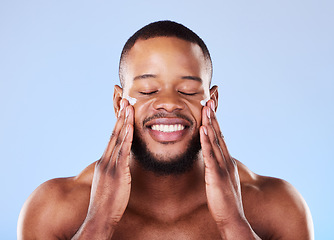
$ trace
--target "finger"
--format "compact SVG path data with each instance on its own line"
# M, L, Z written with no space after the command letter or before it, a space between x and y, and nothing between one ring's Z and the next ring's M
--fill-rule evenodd
M116 167L120 169L124 169L129 167L129 161L131 148L133 137L133 125L129 124L126 127L126 132L118 153L116 164Z
M213 149L212 144L209 138L208 134L208 130L206 126L201 126L200 129L200 140L202 148L202 153L204 161L205 167L208 168L212 169L215 168L219 168L218 163L215 159L216 156Z
M223 139L224 137L220 129L220 128L215 112L215 105L213 100L209 100L207 103L207 106L211 109L210 114L211 112L211 123L215 131L218 138L222 138Z
M116 140L114 148L111 156L109 161L109 165L111 168L115 167L116 162L121 150L123 143L125 139L128 134L128 131L127 126L129 125L133 126L134 120L134 110L132 106L130 105L128 105L125 109L125 121L123 126ZM133 132L131 132L131 140L132 138ZM129 152L130 154L130 149Z
M224 156L220 147L218 137L217 139L216 133L211 123L211 115L212 115L211 111L209 107L205 106L204 108L203 106L202 118L202 122L203 126L205 126L207 130L209 140L210 140L212 147L216 157L216 161L218 161L219 165L221 168L225 168L226 166Z
M229 168L234 167L234 161L229 152L225 142L224 137L220 129L220 127L215 113L214 110L215 109L214 102L213 100L209 100L207 104L210 109L210 123L212 127L213 128L217 139L225 160L228 167Z
M127 100L123 99L121 101L121 108L119 112L119 115L116 121L115 126L112 132L110 139L103 155L102 154L101 163L103 165L107 165L109 162L117 140L119 136L119 134L124 125L126 119L125 110L125 109L128 104Z
M221 176L228 176L228 174L226 168L222 168L220 167L215 155L211 142L208 136L208 131L206 126L201 126L200 129L200 142L201 142L203 158L205 166L205 180L208 185L213 184L213 180L214 178L208 176L216 175L216 177L218 173Z
M132 105L128 104L125 110L126 120L127 122L125 123L132 125L134 125L134 109Z

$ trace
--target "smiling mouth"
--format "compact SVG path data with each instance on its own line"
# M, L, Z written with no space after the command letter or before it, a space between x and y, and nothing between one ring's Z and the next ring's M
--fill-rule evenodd
M164 144L169 143L175 143L181 141L186 135L191 133L190 129L192 125L192 121L183 116L184 115L170 117L165 114L160 114L160 116L156 114L156 115L143 121L143 123L152 139L157 142Z
M151 129L157 131L169 133L172 132L181 131L185 129L185 126L181 124L165 125L167 124L156 124L151 126Z

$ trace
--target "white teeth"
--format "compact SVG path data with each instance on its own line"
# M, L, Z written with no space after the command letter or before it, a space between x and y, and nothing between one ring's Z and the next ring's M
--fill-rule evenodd
M151 129L154 130L165 132L169 132L180 131L184 129L186 127L180 124L168 125L158 124L160 125L153 125L152 124Z

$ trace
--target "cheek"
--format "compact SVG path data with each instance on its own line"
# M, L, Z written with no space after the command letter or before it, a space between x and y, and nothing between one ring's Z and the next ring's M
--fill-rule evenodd
M198 101L189 101L187 104L192 115L196 122L198 129L202 124L202 111L203 107L201 103Z
M133 105L134 110L134 114L135 126L140 127L142 127L143 120L149 116L150 111L151 101L145 101L138 99L137 98L137 102Z
M195 114L195 118L197 123L198 123L198 127L197 125L198 129L202 124L202 108L204 107L200 106L202 107L198 108Z

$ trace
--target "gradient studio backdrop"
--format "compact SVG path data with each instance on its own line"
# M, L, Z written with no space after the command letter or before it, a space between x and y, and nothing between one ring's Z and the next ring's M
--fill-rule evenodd
M41 183L51 178L77 175L85 166L98 159L104 150L115 121L112 102L113 85L118 83L118 61L123 44L136 30L152 21L170 19L183 23L201 36L207 44L212 55L214 66L213 84L219 84L219 98L218 115L230 152L256 173L283 178L293 184L302 194L310 207L314 221L316 239L329 239L333 234L333 181L332 177L334 149L333 145L334 99L334 3L329 0L227 1L121 1L30 1L2 0L0 4L0 120L1 198L0 202L1 222L0 239L16 239L16 223L22 205L31 192Z

